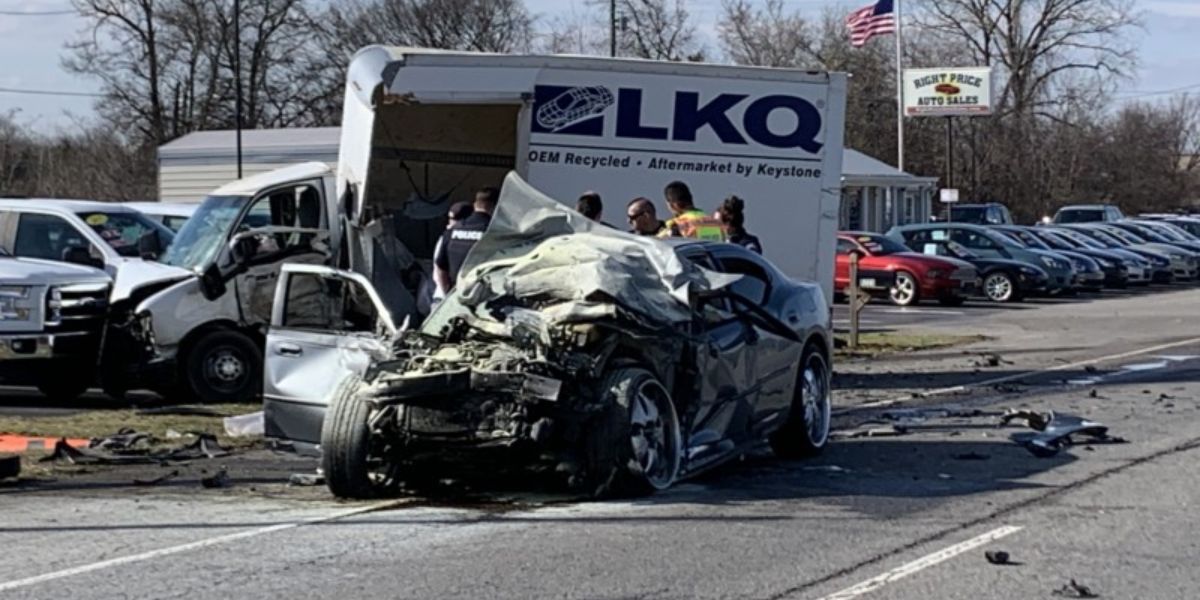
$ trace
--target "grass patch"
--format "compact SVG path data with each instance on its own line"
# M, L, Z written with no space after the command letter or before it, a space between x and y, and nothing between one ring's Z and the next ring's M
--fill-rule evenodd
M223 444L243 445L248 438L229 438L225 436L222 418L261 410L261 406L253 404L212 404L195 407L171 407L185 410L195 408L213 414L183 414L145 413L138 409L85 410L69 414L48 416L0 416L0 433L58 438L62 437L87 439L112 435L125 427L150 434L162 443L175 444L181 440L166 440L167 430L183 433L190 431L200 431L215 434Z
M836 336L836 356L849 358L858 357L872 357L903 352L912 352L965 345L985 340L986 336L976 335L958 335L911 332L869 332L860 334L858 347L852 351L848 346L848 335L840 334Z

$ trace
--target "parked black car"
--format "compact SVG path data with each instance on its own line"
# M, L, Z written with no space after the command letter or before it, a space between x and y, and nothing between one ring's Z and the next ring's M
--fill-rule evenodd
M1010 259L984 257L974 253L962 245L951 240L915 243L910 245L915 251L962 260L974 265L982 282L981 291L983 296L994 302L1020 302L1025 296L1045 294L1051 278L1044 270L1024 262Z

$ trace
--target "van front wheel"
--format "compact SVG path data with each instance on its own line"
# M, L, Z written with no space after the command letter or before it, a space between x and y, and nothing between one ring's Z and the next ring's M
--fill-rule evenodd
M259 397L262 385L262 351L252 339L240 332L229 330L218 330L206 334L194 343L183 359L183 389L191 401L200 402L223 403L251 401Z

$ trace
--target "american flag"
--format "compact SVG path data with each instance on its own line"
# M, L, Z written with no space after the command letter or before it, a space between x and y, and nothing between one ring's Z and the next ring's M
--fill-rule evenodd
M894 0L879 0L875 4L867 6L852 13L846 20L850 35L850 42L853 47L861 47L873 36L895 32L896 25L895 21Z

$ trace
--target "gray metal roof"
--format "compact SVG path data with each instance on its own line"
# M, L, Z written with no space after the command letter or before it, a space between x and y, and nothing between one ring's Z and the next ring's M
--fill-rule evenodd
M931 184L936 182L936 178L916 176L899 170L891 165L860 152L846 147L843 152L843 184L850 186L914 186Z

